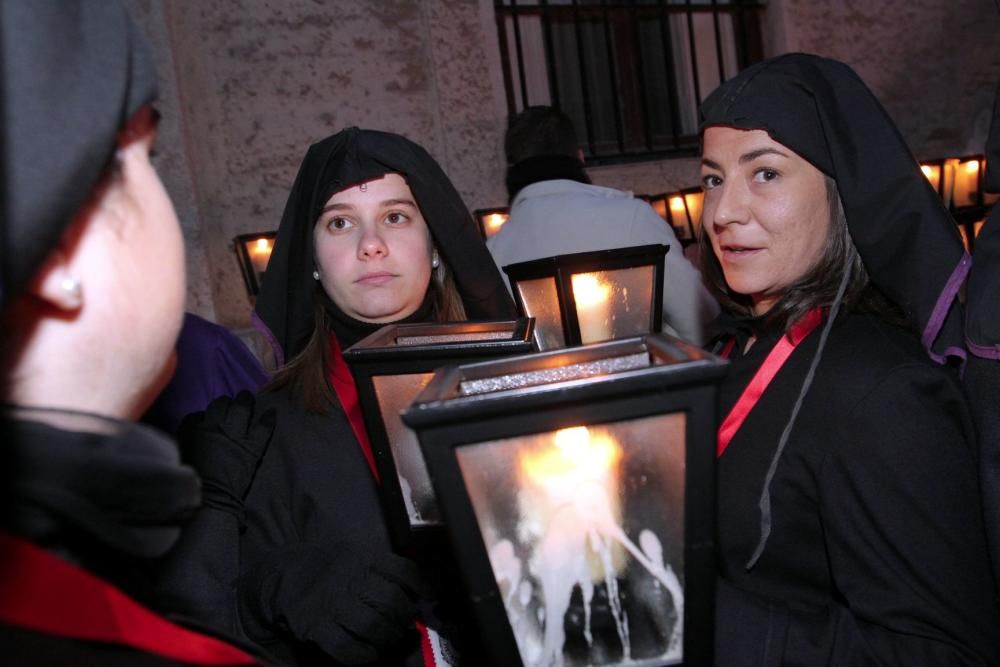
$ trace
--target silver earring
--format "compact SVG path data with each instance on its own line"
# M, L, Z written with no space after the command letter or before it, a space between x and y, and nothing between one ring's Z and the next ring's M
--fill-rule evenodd
M440 260L437 251L434 251L431 264L434 269L438 268L440 264Z
M318 270L313 270L312 275L313 279L318 281L320 278L320 274L319 274Z

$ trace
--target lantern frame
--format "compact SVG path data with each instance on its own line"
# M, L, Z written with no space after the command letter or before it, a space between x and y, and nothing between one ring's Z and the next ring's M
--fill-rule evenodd
M379 494L391 540L397 550L410 552L433 551L445 540L441 524L412 525L399 480L399 473L375 387L375 378L382 377L433 373L439 368L506 356L527 354L534 351L533 334L534 319L520 318L513 320L445 322L394 324L385 326L344 351L343 356L352 369L364 421L380 481ZM460 339L464 336L496 332L508 334L506 338L481 340ZM447 341L400 344L399 339L442 337Z
M714 502L716 431L716 383L725 375L729 363L681 340L660 334L655 334L441 370L403 414L403 420L416 431L443 514L453 551L487 651L497 665L522 665L517 644L459 464L459 449L483 443L547 433L573 426L605 425L680 412L685 413L684 523L684 596L683 663L687 665L712 664L715 560L714 549ZM460 389L464 382L555 368L641 353L649 354L650 366L603 375L463 396Z
M270 239L271 253L278 232L272 231L238 235L232 240L242 275L249 296L254 299L259 291L263 272L258 273L255 269L248 247L253 243L261 239Z
M554 279L564 343L564 347L574 347L582 344L579 316L571 278L576 274L621 270L649 266L653 266L652 302L650 312L649 334L662 331L664 266L665 257L670 247L663 244L651 244L641 246L568 254L516 263L501 267L508 278L518 311L523 317L528 315L522 295L517 286L518 282L550 278Z

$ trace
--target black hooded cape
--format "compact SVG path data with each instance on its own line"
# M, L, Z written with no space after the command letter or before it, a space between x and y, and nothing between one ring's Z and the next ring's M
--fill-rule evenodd
M427 223L440 256L452 272L469 319L500 319L514 316L514 308L500 275L485 246L470 214L451 182L434 159L420 146L402 136L386 132L348 128L311 146L302 162L286 204L271 257L256 304L255 313L258 322L262 322L278 356L279 364L289 360L302 349L314 329L313 300L316 282L312 277L314 267L313 228L325 203L335 192L388 173L398 173L405 178Z
M986 524L995 579L1000 585L1000 406L1000 279L1000 207L994 205L975 241L973 267L968 280L966 332L969 356L964 379L977 428L980 452L979 458L980 482L983 494ZM984 179L984 191L1000 194L1000 85L994 101L992 124L986 147L987 170Z
M873 315L850 312L834 321L824 348L820 328L802 341L774 377L718 461L717 534L720 573L716 612L716 664L991 664L1000 654L995 630L1000 621L987 558L975 470L972 426L960 387L951 370L933 362L951 354L962 357L961 314L953 299L969 262L953 223L880 104L854 72L842 63L804 54L789 54L753 65L709 96L702 109L703 124L763 130L837 181L849 230L874 283L918 322L923 340ZM737 345L731 353L731 372L720 388L719 415L726 415L783 332L761 330L749 351ZM748 566L748 558L761 543L763 510L757 510L763 487L768 489L770 534L760 558ZM778 457L776 444L791 421L787 447ZM800 393L817 359L813 383L803 398ZM801 409L792 423L793 404L801 397Z

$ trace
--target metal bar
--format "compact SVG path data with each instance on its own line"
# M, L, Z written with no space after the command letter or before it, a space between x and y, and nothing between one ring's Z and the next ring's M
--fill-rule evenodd
M726 80L724 65L724 59L721 41L721 35L719 19L719 12L717 6L717 0L711 0L711 4L713 9L712 15L716 50L716 54L720 84Z
M586 131L586 141L589 154L594 156L594 134L593 121L590 104L588 79L585 61L585 53L583 45L579 12L579 0L573 0L573 20L580 74L581 94L583 102Z
M558 108L560 107L560 100L555 58L553 48L550 21L550 12L548 11L547 0L540 0L541 18L543 30L543 43L546 55L548 77L551 102L551 106Z
M508 115L515 115L516 109L513 92L513 87L512 74L509 61L510 57L505 24L507 15L502 9L503 0L495 0L495 18L497 26L501 54L501 64L503 76L505 84L505 93L508 111Z
M652 150L652 144L649 103L647 98L643 62L643 52L640 45L641 39L640 25L638 12L634 12L632 18L633 40L632 38L633 53L636 63L636 70L638 78L638 88L640 103L640 111L644 137L644 143L647 150Z
M665 71L667 82L668 101L671 115L671 126L674 148L678 148L680 143L679 134L679 111L676 74L672 51L672 40L670 36L668 16L666 9L666 0L659 0L660 13L661 42L663 51Z
M517 0L511 0L511 6L510 10L514 28L515 44L518 62L518 71L520 79L522 109L529 105L528 100L526 80L524 65L524 59L520 32L519 19L519 13L517 10Z
M701 101L701 96L698 70L698 66L693 26L693 15L690 10L687 15L687 23L692 74L695 96L695 105L700 107ZM686 6L690 9L692 0L686 0Z
M617 141L620 153L625 153L620 96L618 92L618 81L616 73L616 63L612 47L609 13L607 5L607 0L602 0L604 19L604 27L609 74L611 81L611 94L615 123Z

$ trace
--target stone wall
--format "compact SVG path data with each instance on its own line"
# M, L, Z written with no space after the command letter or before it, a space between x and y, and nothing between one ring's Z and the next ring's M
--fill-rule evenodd
M164 114L158 162L181 219L188 244L189 309L235 329L246 327L250 307L230 241L237 234L275 229L297 166L310 143L349 125L397 131L425 146L442 164L471 209L504 204L502 141L506 110L492 0L282 0L126 0L130 10L151 40L163 83L161 110ZM994 84L1000 80L1000 14L989 0L905 0L822 2L811 0L770 0L765 11L765 47L770 54L800 49L840 58L856 68L888 108L919 157L931 157L980 151L987 130L976 120L989 112ZM650 194L697 184L697 160L684 159L592 168L594 183Z

